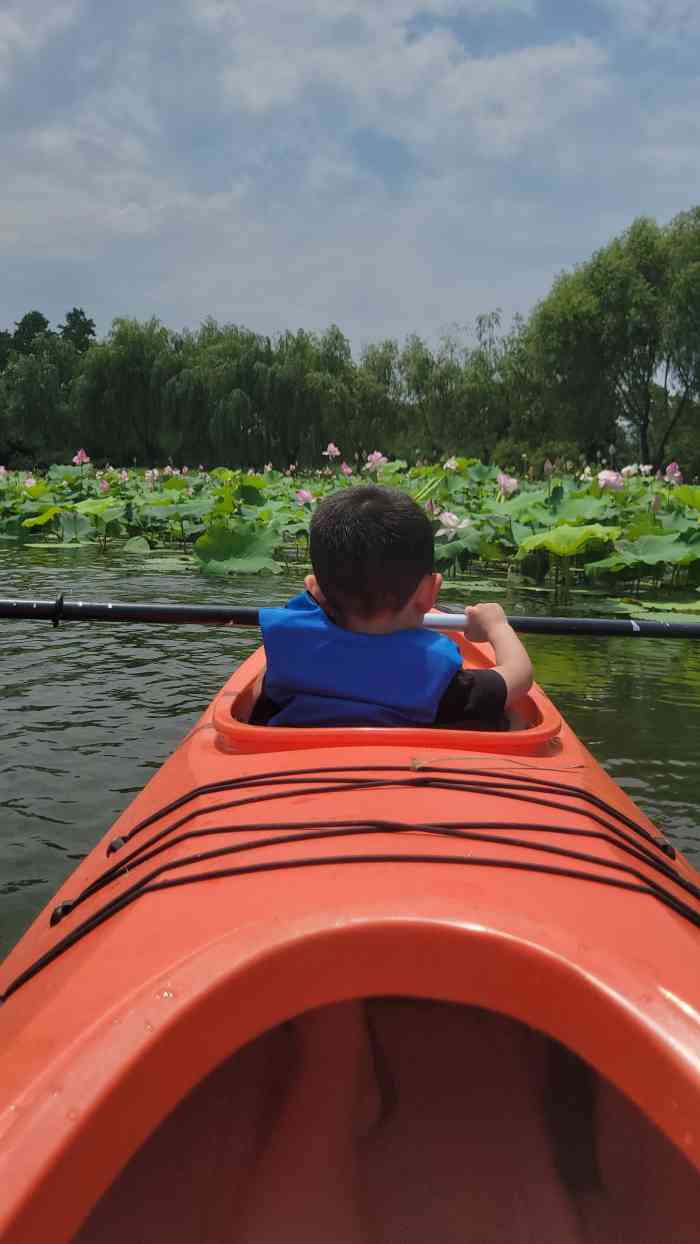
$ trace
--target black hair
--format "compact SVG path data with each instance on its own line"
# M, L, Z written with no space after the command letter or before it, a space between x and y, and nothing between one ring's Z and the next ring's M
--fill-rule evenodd
M399 489L370 485L343 488L322 501L313 515L310 531L310 556L315 576L332 612L341 618L349 615L370 618L387 609L398 611L404 606L424 576L433 572L434 546L432 527L425 513L413 499Z

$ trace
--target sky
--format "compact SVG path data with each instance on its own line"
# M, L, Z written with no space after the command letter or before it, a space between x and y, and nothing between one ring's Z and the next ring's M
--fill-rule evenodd
M556 274L580 262L643 214L664 222L700 201L700 4L692 0L311 0L18 0L0 5L0 327L7 328L34 307L56 324L72 306L82 306L104 335L115 316L157 317L171 329L195 328L208 316L266 333L340 325L358 353L365 343L415 332L434 343L445 333L471 329L479 313L501 309L504 325L545 296Z

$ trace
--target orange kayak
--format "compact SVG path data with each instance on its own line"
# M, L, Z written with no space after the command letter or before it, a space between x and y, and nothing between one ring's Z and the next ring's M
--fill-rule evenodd
M419 729L290 729L246 725L265 665L260 651L239 667L185 739L29 929L0 970L0 1239L3 1244L123 1244L123 1240L255 1244L461 1244L697 1241L700 1221L700 877L596 763L539 689L533 688L505 733ZM456 637L469 667L488 664L488 650Z

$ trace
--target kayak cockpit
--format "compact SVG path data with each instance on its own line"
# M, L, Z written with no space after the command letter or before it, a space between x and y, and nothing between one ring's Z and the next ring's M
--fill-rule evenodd
M418 1244L522 1244L549 1241L558 1244L655 1244L666 1239L682 1244L695 1239L700 1203L700 1180L686 1160L621 1093L561 1044L513 1019L474 1007L420 999L377 997L340 1003L308 1012L263 1034L228 1059L192 1090L131 1159L75 1237L75 1244L122 1244L123 1240L252 1244Z
M437 746L452 751L474 751L537 755L556 750L561 724L560 715L549 700L535 686L519 703L508 731L468 730L422 727L295 727L256 725L249 724L253 707L259 694L265 670L264 650L260 649L230 677L214 701L213 722L221 749L240 754L263 753L315 748L370 746L403 746L416 747ZM492 664L475 645L469 645L470 667L485 668Z

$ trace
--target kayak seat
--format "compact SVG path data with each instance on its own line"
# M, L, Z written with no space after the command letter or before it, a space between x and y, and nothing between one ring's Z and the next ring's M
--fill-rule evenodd
M451 751L481 751L536 755L549 754L557 750L562 718L536 686L518 703L516 712L510 715L510 729L498 731L421 726L399 727L314 727L250 725L249 719L261 687L266 667L264 651L261 647L225 684L214 703L213 720L220 749L236 753L278 752L313 747L396 746L422 747L438 745ZM465 666L469 668L489 668L493 663L483 650L484 646L461 641L460 645L466 658Z

